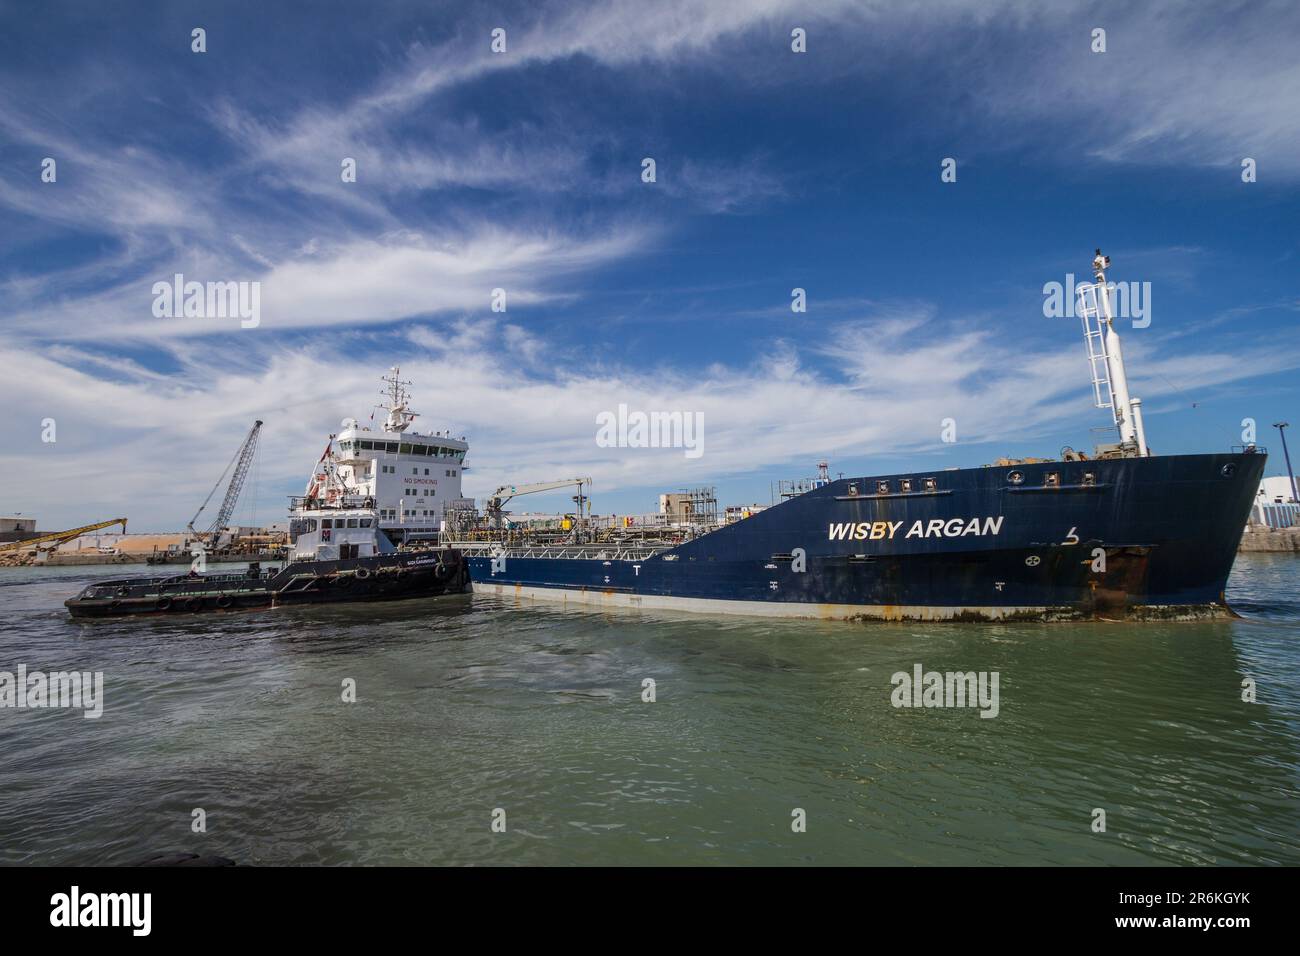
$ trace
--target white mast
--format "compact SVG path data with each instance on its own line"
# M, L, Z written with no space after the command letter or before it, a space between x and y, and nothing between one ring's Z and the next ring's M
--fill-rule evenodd
M1141 414L1141 399L1130 397L1119 335L1113 324L1113 315L1105 271L1111 260L1098 249L1092 264L1096 283L1078 285L1079 309L1092 368L1096 403L1098 407L1112 409L1114 423L1118 429L1121 443L1128 453L1144 457L1148 454Z
M388 397L388 404L377 406L388 412L383 428L385 432L396 433L404 432L410 425L417 414L409 411L409 394L406 387L412 383L400 380L400 368L395 366L390 369L391 375L381 378L389 387L381 393Z

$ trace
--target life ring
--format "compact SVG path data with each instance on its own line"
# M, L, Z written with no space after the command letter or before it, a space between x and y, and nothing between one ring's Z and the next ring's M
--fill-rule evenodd
M365 580L369 578L372 572L368 568L362 567L358 567L355 572L356 579L361 580Z
M222 593L216 599L216 605L220 608L229 608L233 603L233 599L230 595Z
M158 600L156 606L158 610L163 611L169 610L173 604L173 598L165 596Z

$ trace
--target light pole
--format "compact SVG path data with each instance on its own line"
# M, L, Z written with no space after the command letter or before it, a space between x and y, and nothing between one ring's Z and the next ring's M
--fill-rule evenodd
M1300 503L1300 493L1297 492L1296 478L1289 459L1289 453L1286 442L1284 429L1289 426L1289 422L1277 422L1272 426L1278 429L1281 436L1287 470L1287 474L1292 488L1292 500Z

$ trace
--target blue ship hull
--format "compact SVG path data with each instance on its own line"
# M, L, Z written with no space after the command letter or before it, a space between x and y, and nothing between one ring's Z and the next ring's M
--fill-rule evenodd
M1185 618L1230 615L1223 592L1265 464L1264 453L1244 453L1051 462L838 480L649 558L620 558L616 550L585 557L468 555L470 575L475 592L600 605L785 616L903 620L978 620L1114 618Z

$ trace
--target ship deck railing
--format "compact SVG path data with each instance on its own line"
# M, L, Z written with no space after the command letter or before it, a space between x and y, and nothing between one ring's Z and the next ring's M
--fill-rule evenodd
M222 592L259 589L279 573L279 569L263 569L259 576L250 576L245 572L235 572L223 574L203 574L192 577L186 574L157 577L145 577L96 582L83 589L82 595L96 595L100 592L115 592L121 588L157 590L161 592L168 588L181 588L187 585L201 585L204 592L211 592L213 584L217 584Z
M624 561L645 561L675 546L667 543L654 546L617 546L593 544L577 545L503 545L499 542L462 541L447 541L446 546L459 550L468 557L537 558Z
M289 510L293 511L316 510L373 510L376 506L376 500L374 496L355 495L340 495L333 498L327 498L316 496L289 496Z

